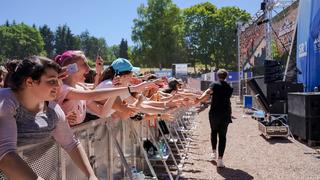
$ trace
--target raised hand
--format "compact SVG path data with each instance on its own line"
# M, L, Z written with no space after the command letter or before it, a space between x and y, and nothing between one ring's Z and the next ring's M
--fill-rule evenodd
M61 80L66 79L64 78L68 77L67 67L65 66L61 68L61 72L58 74L58 78Z
M142 94L138 94L137 96L137 100L132 104L134 107L140 107L141 103L143 102L145 98Z
M77 115L73 110L71 113L70 111L67 115L66 113L66 118L69 124L72 125L76 125L77 123Z
M173 121L174 119L174 118L171 114L167 113L161 114L161 117L159 117L163 120L169 121Z
M97 56L95 65L96 71L97 74L101 74L103 70L103 58L102 60L101 56Z
M113 78L112 83L112 84L116 86L120 84L120 78L121 77L117 76Z

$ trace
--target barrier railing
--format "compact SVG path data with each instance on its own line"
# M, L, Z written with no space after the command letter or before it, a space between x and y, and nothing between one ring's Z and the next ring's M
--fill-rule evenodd
M110 118L106 119L101 119L89 121L72 128L75 134L80 141L98 178L102 180L105 179L142 179L147 178L143 175L138 178L137 173L132 171L132 168L142 170L151 178L158 178L160 172L155 172L154 166L157 164L150 160L149 154L145 151L143 141L148 138L152 137L153 141L158 141L162 137L166 137L165 143L170 151L169 155L170 159L174 161L174 165L177 170L177 174L173 174L170 166L163 158L164 154L160 154L162 162L166 168L166 172L169 178L178 177L180 172L178 165L185 156L188 141L186 136L191 135L187 133L182 133L181 129L189 130L191 128L190 124L193 118L190 118L196 113L193 111L187 111L187 109L181 109L176 111L175 116L176 120L168 123L169 130L169 134L165 135L160 128L157 122L155 127L150 126L150 121L114 120ZM49 141L39 144L18 147L18 153L30 166L37 174L45 179L78 180L87 179L80 170L73 162L68 155L53 139ZM0 171L0 180L5 180L7 179ZM159 151L161 148L157 142L153 142Z

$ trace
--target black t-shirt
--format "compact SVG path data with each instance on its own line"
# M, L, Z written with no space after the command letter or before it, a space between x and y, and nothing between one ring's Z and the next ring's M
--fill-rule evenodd
M223 81L219 81L211 84L210 87L213 92L211 102L211 107L209 112L210 118L212 118L216 120L224 120L227 122L231 122L231 104L230 99L232 95L233 89L227 82Z

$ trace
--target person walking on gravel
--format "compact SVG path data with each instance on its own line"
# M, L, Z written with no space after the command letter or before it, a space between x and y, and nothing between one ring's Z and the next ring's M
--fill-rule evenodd
M228 72L224 69L219 69L217 73L218 78L218 82L213 82L210 86L198 99L198 101L203 101L211 95L211 105L209 113L209 118L211 129L211 141L213 153L213 157L216 158L217 136L219 136L218 155L217 163L217 167L224 167L223 158L224 153L226 145L226 136L229 123L232 123L231 116L231 104L230 99L233 92L233 88L225 81L228 76Z

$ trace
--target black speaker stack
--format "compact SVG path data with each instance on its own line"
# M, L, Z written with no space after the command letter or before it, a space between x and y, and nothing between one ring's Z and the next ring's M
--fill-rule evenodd
M270 113L275 114L287 114L288 112L288 93L295 92L303 92L303 85L298 83L284 82L274 82L266 84L266 91L267 99L271 106L270 107Z
M288 93L288 121L292 134L297 136L305 140L311 141L315 141L320 142L320 93L314 93Z
M283 74L284 70L283 66L279 61L275 60L265 60L264 63L264 79L265 83L269 83L279 81L281 81L283 77Z
M287 104L288 96L287 98L288 93L293 92L303 92L303 84L298 83L286 82L279 81L277 82L264 83L264 79L265 78L261 77L260 78L256 78L250 82L251 80L248 83L248 84L250 88L255 94L259 94L264 96L262 100L264 104L267 102L269 107L268 109L270 113L275 114L287 114L288 112L288 102ZM262 107L265 111L266 111L264 107Z

